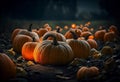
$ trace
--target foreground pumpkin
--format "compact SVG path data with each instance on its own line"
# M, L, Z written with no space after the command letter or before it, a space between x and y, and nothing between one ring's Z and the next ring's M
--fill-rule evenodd
M12 60L5 54L4 53L0 53L0 80L3 81L7 81L8 80L16 77L16 67Z
M80 68L77 72L77 78L78 80L82 79L91 78L96 76L99 75L99 68L95 67L96 66L86 67L84 66Z
M71 47L73 51L74 55L74 57L83 58L87 58L90 54L90 46L87 41L83 40L79 40L75 33L71 31L72 35L73 35L73 39L67 39L67 42Z
M34 60L33 54L34 50L34 49L38 43L39 42L26 42L22 47L22 55L24 59L29 60Z
M37 44L37 45L34 50L34 54L32 55L34 55L34 59L36 63L39 63L45 65L49 65L47 64L52 65L64 65L70 63L73 59L73 52L70 46L65 42L57 41L55 36L51 34L48 35L44 37L47 39L49 37L53 37L53 41L51 40L45 40L41 43Z

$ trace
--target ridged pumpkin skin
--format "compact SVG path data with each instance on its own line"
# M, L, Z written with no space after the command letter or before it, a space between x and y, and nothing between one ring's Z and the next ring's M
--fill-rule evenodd
M88 58L88 57L90 54L90 46L87 41L83 40L77 40L71 39L67 39L67 41L66 41L71 47L73 51L74 55L74 57L81 58Z
M66 39L64 35L63 34L51 31L48 32L43 35L43 40L46 40L45 36L49 35L50 34L54 34L56 37L57 41L62 41L66 42ZM53 38L52 37L48 37L47 40L53 40Z
M115 33L113 32L107 32L109 33L105 33L104 37L104 41L106 41L104 42L111 41L109 42L114 41L115 37Z
M12 46L15 52L16 50L17 53L21 53L22 49L22 47L24 44L24 43L28 42L32 42L34 40L32 38L26 35L17 35L14 39L13 44L12 42Z
M104 36L106 32L106 30L100 30L96 31L94 35L95 37L95 39L103 41L104 40Z
M57 41L55 36L53 35L49 35L45 37L47 37L51 36L55 39L53 41L51 40L45 40L41 43L37 44L37 45L34 50L34 58L35 62L45 65L49 65L47 64L52 65L64 65L70 63L73 59L73 52L71 48L67 43L59 41Z
M24 59L29 60L34 60L33 53L35 48L38 43L39 42L26 42L22 47L22 55Z
M25 29L15 28L17 29L14 29L11 35L11 40L13 43L13 41L15 37L20 31L25 30ZM28 30L26 30L26 31L27 31Z
M89 44L92 50L92 48L93 48L97 49L98 47L98 46L97 42L93 39L88 39L87 41Z
M80 79L78 80L82 79L91 78L96 76L99 75L99 69L98 68L94 66L90 67L86 67L84 66L80 68L77 72L77 79Z
M0 80L3 81L7 81L8 80L16 77L16 66L13 62L6 54L2 53L0 53Z

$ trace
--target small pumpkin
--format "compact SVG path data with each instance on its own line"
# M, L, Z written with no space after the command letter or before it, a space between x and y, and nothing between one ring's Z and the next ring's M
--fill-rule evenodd
M38 43L39 42L26 42L22 47L22 55L24 59L29 60L34 60L33 54L34 50L34 49Z
M88 37L92 35L92 33L88 31L84 31L86 32L82 32L80 36L86 38L84 39L88 39Z
M99 68L94 66L88 67L84 66L80 68L77 72L77 78L78 80L82 79L91 78L96 76L99 75Z
M46 25L45 23L43 27L47 29L49 31L53 30L52 29L48 23L46 23Z
M106 32L106 30L100 30L96 31L94 35L95 37L95 39L103 41L104 40L104 36Z
M74 55L74 57L83 58L87 58L90 54L90 47L89 43L85 40L79 40L75 33L72 31L71 32L73 36L73 39L67 39L66 41L71 47L73 51Z
M87 41L89 44L92 50L92 48L93 48L97 49L98 47L98 46L97 42L93 39L87 39Z
M39 63L43 65L64 65L70 63L73 59L73 52L71 48L66 42L58 41L57 40L55 35L51 34L48 35L44 37L47 39L49 37L53 37L53 41L51 40L43 40L43 42L38 44L37 45L34 50L34 54L33 52L34 57L34 61L37 63Z
M10 58L10 57L3 53L0 53L0 80L2 81L6 81L10 79L12 79L16 77L16 66Z
M82 32L90 31L91 30L87 27L83 27L82 30Z
M115 25L111 25L108 30L109 32L113 32L117 35L119 35L119 33L118 29Z
M105 32L104 39L105 42L109 41L111 41L109 42L114 41L115 37L115 33L113 32L107 32L106 34Z
M113 55L114 50L112 50L114 49L109 46L104 46L101 50L101 54L106 55Z
M73 38L73 37L70 31L74 31L77 36L80 37L80 36L82 32L81 30L76 28L77 29L71 29L66 32L64 36L67 38L65 39L69 39Z

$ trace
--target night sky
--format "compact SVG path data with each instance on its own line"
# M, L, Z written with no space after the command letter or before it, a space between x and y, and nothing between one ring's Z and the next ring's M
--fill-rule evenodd
M115 16L111 16L110 18L109 14L112 14L108 12L110 11L106 11L107 6L108 7L109 9L109 3L111 1L119 1L117 0L0 0L0 12L1 10L0 17L3 18L7 18L20 19L37 20L85 20L90 19L88 20L97 19L110 19L114 17ZM100 1L102 2L102 7L104 8L101 8ZM111 6L114 7L114 4ZM108 4L106 7L105 5L107 4ZM107 3L104 2L106 1Z

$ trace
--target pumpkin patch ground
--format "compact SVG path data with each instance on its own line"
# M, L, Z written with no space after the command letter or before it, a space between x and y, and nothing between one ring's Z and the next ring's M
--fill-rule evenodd
M0 82L4 81L11 82L89 82L93 81L98 82L119 82L120 80L120 44L119 31L114 29L117 29L117 26L110 25L107 29L102 28L102 30L96 27L97 28L89 27L85 26L85 28L78 25L78 24L73 28L72 29L69 25L67 29L65 29L59 26L59 28L63 30L59 31L60 37L57 33L58 28L55 28L49 25L49 23L48 22L47 27L43 27L48 31L40 36L39 35L35 30L36 29L37 30L38 28L31 28L31 32L27 31L27 28L21 29L23 28L15 28L14 26L12 31L5 30L7 31L3 33L1 33L0 38ZM33 33L33 35L28 35L25 33L17 33L18 30L23 31L30 33ZM84 32L89 32L90 34L83 36L80 35ZM66 33L67 33L69 32L68 36L70 36L70 38L66 38ZM62 35L63 40L59 40L58 38L61 38ZM37 35L37 40L35 40L35 39ZM28 26L28 27L32 24L29 24ZM112 27L114 27L113 31ZM51 30L47 30L49 28ZM92 28L92 32L90 29ZM51 38L50 40L47 38ZM80 33L76 33L79 32L80 30ZM112 37L110 36L115 35ZM35 26L30 26L33 27ZM108 36L105 35L107 34ZM13 38L14 35L14 40Z

